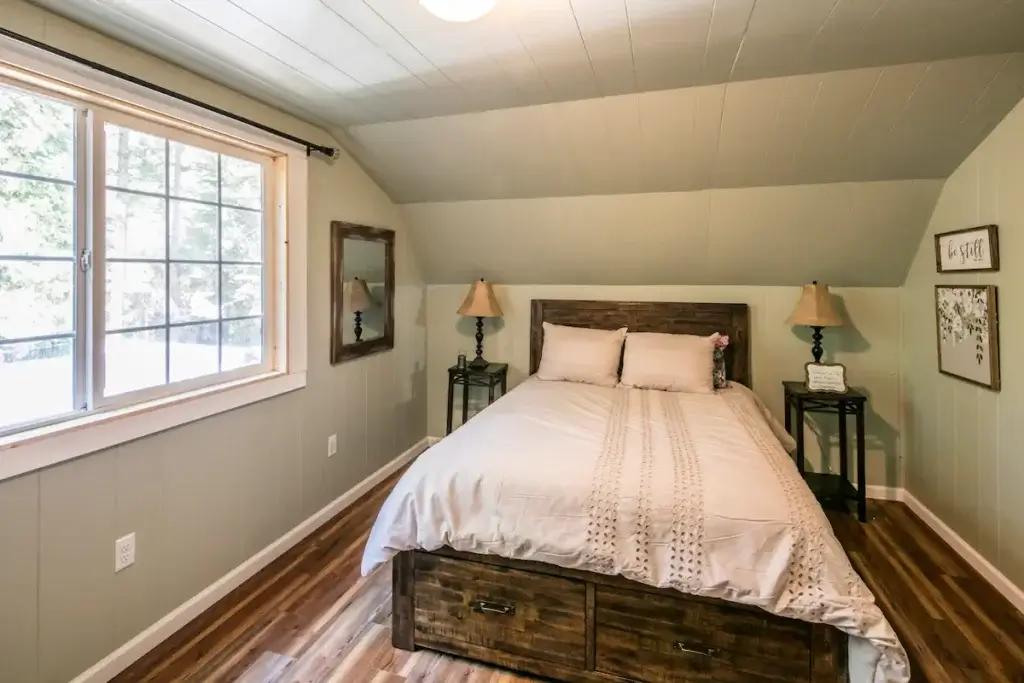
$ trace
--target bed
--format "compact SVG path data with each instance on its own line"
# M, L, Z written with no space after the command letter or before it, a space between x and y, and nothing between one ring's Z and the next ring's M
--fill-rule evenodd
M393 644L400 649L430 648L565 682L742 683L877 683L909 680L906 655L866 587L852 569L823 514L780 443L784 431L751 392L749 311L741 304L536 300L531 305L530 374L540 366L544 322L590 328L706 335L719 331L732 339L725 356L731 385L709 396L542 381L532 377L416 460L390 494L371 532L363 560L363 573L393 561Z

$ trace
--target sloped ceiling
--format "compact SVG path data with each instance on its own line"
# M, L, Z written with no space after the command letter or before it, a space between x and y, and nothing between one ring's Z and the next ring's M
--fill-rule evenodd
M818 280L844 286L894 286L901 282L944 183L940 180L839 183L780 187L708 190L696 192L409 204L402 207L408 222L417 228L411 233L427 282L439 284L468 283L479 277L506 284L649 285L678 284L793 285Z
M928 217L921 200L966 157L1024 94L1024 0L499 0L489 16L464 25L436 19L412 0L39 0L39 4L332 130L397 202L409 204L406 213L430 282L460 281L485 271L504 282L801 282L806 264L827 257L835 284L899 284ZM683 237L703 240L705 260L685 268L655 267L643 244L670 247ZM629 224L630 244L615 236L597 206ZM744 244L788 244L787 249L727 255ZM607 233L585 244L588 262L557 268L580 258L580 240ZM663 209L665 203L707 210L625 214ZM804 217L812 208L823 222L814 231ZM676 193L667 199L632 198L647 193ZM869 214L852 202L875 202ZM600 229L572 222L597 219ZM823 198L840 204L815 209ZM533 251L544 236L544 254Z
M1018 0L498 0L496 8L481 20L465 24L441 22L412 0L38 0L44 6L180 62L244 90L259 89L294 109L336 126L393 121L693 86L1024 50L1024 4Z
M673 191L818 183L947 177L1021 97L1024 84L1024 54L1016 53L764 79L397 122L354 126L348 130L355 152L395 198L407 202Z

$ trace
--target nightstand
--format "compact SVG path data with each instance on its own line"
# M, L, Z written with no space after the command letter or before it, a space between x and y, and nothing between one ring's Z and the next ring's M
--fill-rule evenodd
M865 430L866 395L851 389L844 393L818 392L809 391L802 382L783 382L785 401L785 429L796 439L796 464L808 485L823 506L836 505L846 509L848 500L856 500L859 522L867 522L866 499ZM804 435L804 413L826 413L839 415L840 474L805 473ZM851 415L856 418L857 455L856 469L858 486L854 486L849 477L847 417ZM795 425L792 416L794 410L796 414Z
M468 418L469 390L471 386L488 387L488 406L495 400L495 389L500 386L502 396L507 392L507 379L508 363L491 363L482 368L451 366L448 371L447 428L446 434L451 434L453 427L454 393L456 385L462 385L462 424L466 422Z

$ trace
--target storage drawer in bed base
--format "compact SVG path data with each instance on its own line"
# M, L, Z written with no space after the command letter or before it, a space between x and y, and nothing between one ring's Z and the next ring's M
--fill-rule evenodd
M431 553L406 551L395 558L393 566L393 645L401 649L428 648L569 683L846 683L846 636L832 627L777 617L755 608L648 587L625 579L559 568L551 565L441 550Z

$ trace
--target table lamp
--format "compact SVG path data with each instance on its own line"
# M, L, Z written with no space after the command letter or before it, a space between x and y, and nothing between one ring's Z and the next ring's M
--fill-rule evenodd
M354 312L354 330L355 338L357 342L361 341L362 329L361 321L362 313L372 308L375 304L370 291L364 279L356 277L351 280L346 286L346 303L349 311Z
M811 327L814 332L812 336L813 343L812 350L814 361L818 365L823 354L821 330L825 327L843 326L843 321L833 306L831 296L827 285L813 281L812 284L803 286L801 296L794 311L786 322L791 325L802 325Z
M457 313L462 316L477 318L476 329L476 358L468 364L472 368L483 368L488 366L488 362L482 357L483 345L483 318L502 317L502 311L497 301L490 283L482 278L471 286L470 290Z

